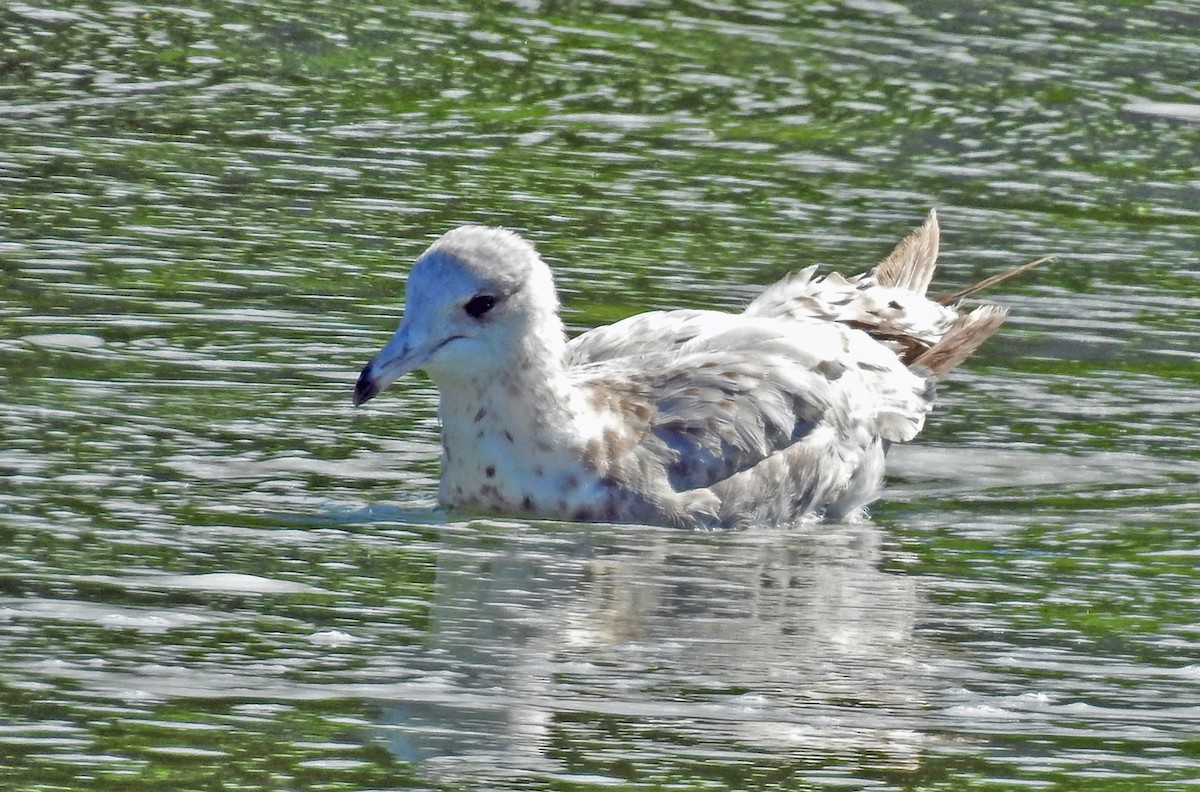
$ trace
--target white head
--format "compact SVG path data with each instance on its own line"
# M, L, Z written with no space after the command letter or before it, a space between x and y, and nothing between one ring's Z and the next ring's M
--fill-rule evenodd
M496 377L528 363L530 358L547 354L561 357L565 342L552 275L531 244L514 233L504 229L470 225L457 228L440 237L413 265L406 287L406 304L403 320L392 338L364 368L355 387L355 404L366 402L403 374L424 369L439 385Z

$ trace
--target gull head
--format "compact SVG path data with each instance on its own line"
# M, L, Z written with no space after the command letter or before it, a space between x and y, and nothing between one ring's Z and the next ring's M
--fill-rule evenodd
M406 284L406 304L401 324L389 342L364 366L353 393L356 406L366 402L404 374L423 369L441 388L492 379L540 352L560 355L565 340L558 312L558 302L550 271L530 243L506 229L469 225L447 232L425 251L414 264Z

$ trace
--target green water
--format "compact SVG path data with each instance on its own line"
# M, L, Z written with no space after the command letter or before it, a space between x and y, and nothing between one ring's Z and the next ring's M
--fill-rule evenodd
M393 4L288 2L163 4L57 0L0 7L0 788L24 789L1184 789L1200 784L1199 347L1200 331L1200 9L1190 2L992 4L703 2ZM397 324L406 266L436 234L467 220L522 229L555 266L569 324L578 330L657 306L738 306L769 280L811 262L856 272L870 266L935 205L944 228L940 289L1050 253L1059 260L993 295L1014 310L1007 328L943 386L939 410L919 441L892 453L890 486L868 525L699 535L638 527L454 520L438 510L435 392L418 376L359 411L349 405L356 372Z

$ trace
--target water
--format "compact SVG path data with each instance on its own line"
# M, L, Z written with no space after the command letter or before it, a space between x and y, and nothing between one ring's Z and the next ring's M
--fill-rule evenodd
M1096 4L701 3L377 5L272 1L255 4L13 3L0 10L0 783L13 789L656 789L1185 789L1200 783L1200 575L1196 572L1200 185L1196 175L1200 14L1192 3ZM577 329L659 306L737 306L773 277L810 262L865 269L936 205L944 226L942 288L1049 253L1059 261L994 295L1014 310L1007 328L944 386L937 416L916 444L894 451L890 486L868 525L701 534L635 527L454 520L436 509L435 394L419 376L360 411L349 406L356 371L396 325L405 268L435 234L466 220L524 229L556 265L569 323Z

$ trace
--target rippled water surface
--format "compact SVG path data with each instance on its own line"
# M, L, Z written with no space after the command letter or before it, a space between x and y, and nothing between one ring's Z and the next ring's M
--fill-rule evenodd
M1197 420L1200 323L1200 12L1194 3L685 2L398 4L296 2L160 4L37 0L0 7L0 787L19 789L1135 789L1200 785L1200 424ZM812 262L865 270L933 205L942 213L944 289L1048 253L1058 261L995 294L1014 311L1007 328L943 386L940 409L918 443L894 450L889 490L866 525L698 534L651 528L454 519L438 510L435 392L418 376L356 412L348 399L357 370L395 327L407 265L433 236L462 221L501 223L526 231L554 264L573 329L664 306L737 306L772 278Z

